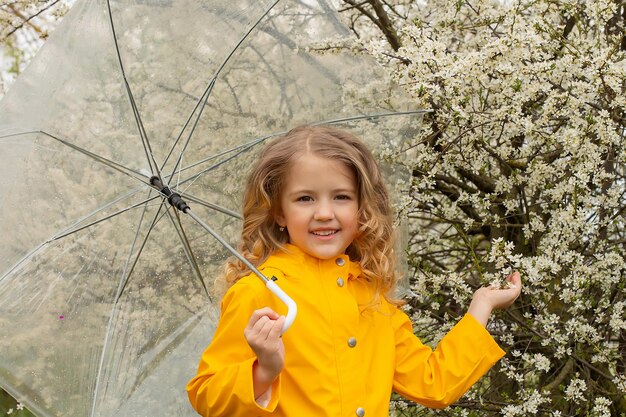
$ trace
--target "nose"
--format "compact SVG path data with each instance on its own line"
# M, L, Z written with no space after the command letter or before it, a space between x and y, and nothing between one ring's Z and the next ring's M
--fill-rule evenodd
M322 200L316 205L316 209L314 215L315 220L332 220L334 217L334 212L331 201Z

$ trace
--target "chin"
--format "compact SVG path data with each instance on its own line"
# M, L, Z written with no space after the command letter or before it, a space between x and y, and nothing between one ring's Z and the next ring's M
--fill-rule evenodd
M320 259L326 260L327 259L331 259L344 254L345 250L339 249L338 250L334 250L314 251L309 252L314 256Z

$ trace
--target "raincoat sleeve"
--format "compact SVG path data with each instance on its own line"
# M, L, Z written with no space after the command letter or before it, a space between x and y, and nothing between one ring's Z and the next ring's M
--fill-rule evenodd
M221 309L221 317L211 343L202 355L197 374L187 385L188 397L195 410L202 416L267 416L271 414L277 406L280 393L280 376L274 381L270 400L266 407L260 406L255 402L252 375L252 370L256 357L244 337L244 330L253 311L265 305L255 296L256 292L253 285L243 285L240 281L231 287L222 300Z
M430 347L423 345L413 332L411 322L405 313L397 310L392 319L396 338L396 360L393 387L396 392L413 401L431 408L444 408L457 400L504 355L504 351L499 347L485 328L470 314L466 314L443 338L434 351Z

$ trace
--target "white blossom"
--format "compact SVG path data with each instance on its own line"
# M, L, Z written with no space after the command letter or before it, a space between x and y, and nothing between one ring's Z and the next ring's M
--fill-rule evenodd
M570 382L566 388L565 391L566 398L573 401L577 403L584 400L584 392L587 387L585 381L575 376Z
M592 416L603 417L610 417L611 413L610 409L611 401L604 397L599 397L595 399L593 408L591 414Z

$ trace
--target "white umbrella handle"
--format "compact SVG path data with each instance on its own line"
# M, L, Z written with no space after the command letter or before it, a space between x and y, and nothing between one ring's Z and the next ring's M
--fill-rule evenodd
M294 300L285 293L276 283L276 282L270 279L266 283L267 288L273 293L287 306L288 310L284 324L281 333L282 335L291 326L294 320L297 313L297 306Z

